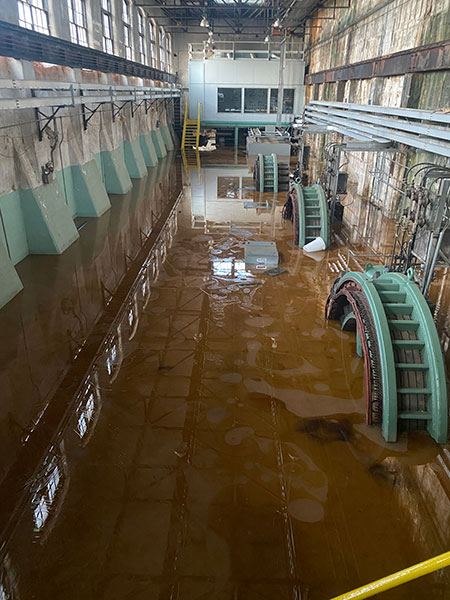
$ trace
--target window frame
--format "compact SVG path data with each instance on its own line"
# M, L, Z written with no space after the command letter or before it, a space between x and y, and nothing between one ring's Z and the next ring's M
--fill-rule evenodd
M255 87L244 88L244 93L243 110L244 114L268 114L269 106L269 88ZM266 101L264 110L250 110L246 109L247 92L252 91L256 91L256 90L265 92Z
M18 13L19 17L19 25L30 30L47 35L50 35L50 29L48 3L47 0L17 0Z
M69 24L71 39L72 42L84 46L88 46L88 32L86 6L86 0L67 0L67 4L69 15ZM77 23L77 19L76 15L81 15L81 24ZM76 3L80 4L81 11L77 10ZM84 33L84 36L81 34Z
M147 48L145 36L146 18L143 9L138 8L137 15L138 28L139 50L139 59L142 64L147 64Z
M133 60L133 49L132 26L132 5L131 0L122 0L122 16L123 36L123 40L125 52L124 52L126 60Z
M149 30L150 52L150 63L152 67L156 68L157 64L156 47L156 42L155 29L157 26L155 21L151 17L148 21L149 25Z
M110 54L114 54L114 45L113 22L113 16L112 9L111 0L100 0L101 11L102 33L102 41L103 51ZM106 31L105 22L108 22L109 36L105 35Z
M222 87L217 87L217 113L224 114L242 114L243 108L243 98L242 89L244 88L238 87L233 87L229 86L225 87L221 86ZM221 90L235 90L239 91L239 110L235 109L229 110L220 110L219 100L219 94L222 93Z
M283 91L283 107L282 114L294 114L295 100L295 88L285 88ZM276 114L278 109L278 88L270 88L269 109L270 114ZM292 92L292 111L285 111L285 106L286 98L285 94L286 90ZM276 107L272 111L272 92L276 92L277 96Z

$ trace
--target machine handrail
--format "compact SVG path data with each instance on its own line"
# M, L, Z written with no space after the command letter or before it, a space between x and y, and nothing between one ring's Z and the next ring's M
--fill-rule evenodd
M389 590L446 567L450 566L450 552L446 552L442 554L392 574L349 592L330 599L333 600L363 600L372 597L376 594Z

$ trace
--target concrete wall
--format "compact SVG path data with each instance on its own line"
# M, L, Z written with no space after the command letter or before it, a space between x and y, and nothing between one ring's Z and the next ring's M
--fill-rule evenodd
M202 121L246 123L246 122L271 123L276 122L276 113L250 113L244 112L244 101L241 113L218 113L217 98L218 87L243 88L278 88L279 76L279 60L251 59L212 59L210 60L190 60L189 65L189 108L190 118L196 118L198 101L203 103ZM303 111L304 83L304 62L299 60L287 60L284 72L284 87L294 89L294 113L283 115L283 121L290 121L294 114L299 114Z
M362 0L351 4L351 8L338 10L336 19L321 20L321 17L331 17L331 11L319 10L315 18L307 22L312 27L306 40L305 56L311 74L332 68L358 62L444 40L450 37L449 3L443 0ZM306 86L306 103L311 99L427 109L440 109L450 106L450 71L439 71L330 82ZM347 153L345 170L349 175L349 181L355 184L356 195L369 196L371 181L370 171L374 169L376 158L375 153ZM399 155L394 158L407 166L423 159L442 164L443 160L435 155L409 150ZM308 141L311 145L313 154L321 160L325 146L331 141L340 141L340 136L336 134L310 136ZM398 195L395 191L390 191L383 200L382 213L391 216L395 214ZM403 170L397 166L392 166L392 176L401 179Z
M71 41L67 0L47 0L50 35ZM103 33L101 17L101 0L85 0L87 23L87 36L88 46L94 49L103 51ZM122 18L122 0L111 0L113 23L114 54L126 58L124 43L124 30ZM132 41L132 60L140 63L138 24L138 8L134 2L130 2ZM18 6L16 0L0 0L1 20L18 25L19 21ZM147 58L146 64L151 65L150 52L151 44L148 32L149 22L146 18L146 36L145 41ZM161 69L161 63L158 43L156 43L156 62L152 65Z
M55 120L49 123L40 142L34 109L0 111L0 125L2 129L0 171L0 271L2 278L0 289L0 307L10 300L22 287L12 267L29 254L59 254L65 251L79 236L74 220L78 217L99 217L110 208L108 193L125 194L132 186L131 180L144 177L147 173L147 166L153 166L175 146L167 126L166 106L155 104L146 112L143 106L132 113L129 104L113 119L111 105L104 104L92 117L85 132L80 107L61 109ZM150 81L142 82L132 78L38 63L30 63L4 58L0 62L0 78L30 79L138 85L153 85ZM49 161L54 163L54 172L47 184L43 180L42 169ZM48 115L50 109L42 109Z

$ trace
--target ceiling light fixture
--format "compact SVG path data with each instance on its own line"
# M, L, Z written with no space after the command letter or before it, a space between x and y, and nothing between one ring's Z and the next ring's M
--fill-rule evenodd
M278 28L280 25L280 21L278 17L274 22L273 25L274 28Z
M200 22L200 27L209 27L209 24L205 15L204 14Z
M269 43L270 40L269 35L266 35L265 39L264 40L265 43Z

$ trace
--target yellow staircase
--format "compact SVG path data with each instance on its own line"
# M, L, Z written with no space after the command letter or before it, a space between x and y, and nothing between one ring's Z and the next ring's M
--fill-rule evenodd
M198 148L200 132L200 117L202 109L202 104L200 101L198 104L198 111L197 120L188 120L188 103L186 100L185 111L183 129L181 147L182 149L191 148L194 146Z

